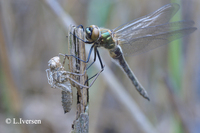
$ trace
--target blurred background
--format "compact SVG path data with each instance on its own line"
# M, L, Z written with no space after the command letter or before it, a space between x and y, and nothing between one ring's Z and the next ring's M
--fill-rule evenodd
M67 29L66 25L70 24L88 26L92 24L112 29L124 23L148 14L169 3L175 2L180 5L180 10L173 18L173 20L193 20L198 30L184 38L146 53L135 56L130 56L126 57L128 63L138 79L147 91L151 100L150 102L139 95L130 81L117 65L112 62L106 49L100 49L100 53L104 62L106 65L104 74L106 74L106 70L110 68L114 74L114 78L123 86L122 90L130 95L131 99L124 102L133 104L136 111L130 110L114 92L107 79L101 75L90 89L89 124L89 133L148 133L152 132L173 133L200 133L200 93L200 30L200 19L199 15L200 9L200 0L179 0L175 1L165 0L88 0L1 0L0 7L0 111L0 132L5 133L34 133L38 132L47 133L69 133L71 130L71 126L76 115L76 90L74 87L74 100L72 110L65 115L61 103L61 91L53 88L48 84L45 70L48 68L48 60L60 53L67 53L68 49ZM6 124L6 118L19 120L20 117L24 120L41 120L42 124ZM90 77L99 70L94 66L87 72ZM66 18L64 21L60 18ZM91 47L88 44L87 48ZM133 117L135 115L138 119Z

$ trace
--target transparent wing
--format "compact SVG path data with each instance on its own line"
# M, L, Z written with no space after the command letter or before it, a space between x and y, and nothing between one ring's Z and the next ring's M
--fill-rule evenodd
M156 11L150 14L134 20L124 24L118 27L113 30L116 34L116 37L120 37L120 36L124 35L125 32L127 32L127 30L131 30L132 31L139 28L144 28L150 26L160 25L161 24L168 23L170 20L176 13L179 9L179 5L175 3L170 3L172 4L168 4L162 7Z
M179 38L180 38L193 32L197 29L196 28L191 26L195 23L192 21L178 21L180 22L176 22L166 23L161 25L151 26L143 28L139 28L132 30L128 30L122 34L117 38L118 40L119 45L121 46L125 55L134 55L139 53L148 51L168 43Z

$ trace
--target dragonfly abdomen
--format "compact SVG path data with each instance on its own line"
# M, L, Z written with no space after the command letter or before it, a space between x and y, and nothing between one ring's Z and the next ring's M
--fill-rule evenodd
M119 47L118 45L114 51L113 50L111 51L110 52L111 55L115 55L115 57L112 56L113 58L122 69L127 75L132 82L133 84L136 88L136 89L145 99L150 100L146 91L139 82L132 71L131 70L128 65L124 58L123 53L121 51L120 45Z

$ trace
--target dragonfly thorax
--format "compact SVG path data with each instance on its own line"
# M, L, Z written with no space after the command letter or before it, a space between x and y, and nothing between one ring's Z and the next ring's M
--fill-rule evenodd
M94 25L90 25L88 28L87 26L85 30L86 36L86 38L88 41L95 42L99 39L100 35L100 30L98 26Z
M93 43L96 43L94 44L98 47L103 47L110 50L114 48L115 48L115 42L113 38L113 32L109 29L103 28L99 28L99 27L95 25L90 25L92 26L86 27L85 31L86 37L87 40Z

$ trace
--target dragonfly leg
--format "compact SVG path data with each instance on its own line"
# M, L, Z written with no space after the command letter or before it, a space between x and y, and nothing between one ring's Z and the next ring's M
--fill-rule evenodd
M102 70L104 70L104 66L101 59L98 49L96 49L96 52L99 59Z
M90 80L93 78L94 78L94 79L89 86L89 89L91 87L100 74L104 69L105 65L103 65L100 55L96 46L94 52L95 56L94 54L94 60L86 69L86 70L89 69L90 65L91 67L92 65L96 60L96 53L98 57L101 65L101 71L97 73L85 81L84 85Z
M70 34L71 34L77 38L85 43L91 44L95 42L86 41L80 38L76 35L70 32Z
M85 69L88 70L96 60L96 54L98 56L100 63L102 71L104 69L104 65L103 64L99 53L97 47L95 47L94 50L94 59L92 63Z
M75 58L85 63L88 63L93 49L95 44L93 44L90 49L88 57L86 61L83 60L79 58L74 55L69 55L65 54L65 56L70 56Z
M86 86L78 82L72 78L70 77L68 77L71 81L83 88L89 88L89 86Z
M93 76L86 80L84 84L84 86L90 80L93 79L90 85L88 86L89 89L92 86L100 74L103 71L105 66L103 66L103 68L99 72L92 76ZM94 78L94 79L93 79ZM81 89L82 89L82 88Z
M94 51L94 59L92 63L88 66L87 66L86 70L88 70L96 60L96 52L97 48L95 46Z
M85 88L90 88L94 83L100 74L103 70L105 66L103 66L103 68L97 73L85 81L84 85L82 84L81 84L72 78L68 76L65 77L69 79L70 79L70 80L81 87L83 87L80 89ZM79 74L70 72L66 72L69 74L78 75L79 76L83 76L84 75L86 71L82 74ZM93 79L93 80L89 86L86 86L86 83L90 80L92 79Z
M83 30L84 32L84 28L83 25L79 25L75 28L80 28L80 26ZM71 32L69 33L73 35L75 35L71 33ZM68 37L67 35L66 37Z
M77 28L81 27L83 30L84 32L84 28L83 25L78 25Z
M104 65L102 69L97 73L85 81L85 84L90 80L95 77L95 79L96 81L96 79L99 75L104 69L105 65ZM92 81L93 83L94 81L94 80ZM90 84L89 86L91 86ZM92 84L92 83L91 82L91 84Z

